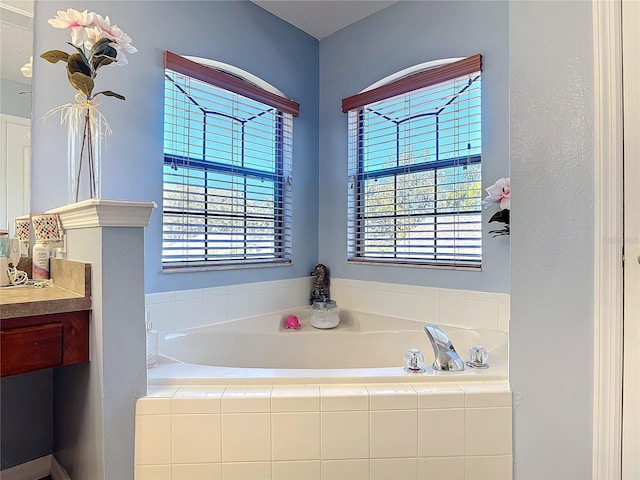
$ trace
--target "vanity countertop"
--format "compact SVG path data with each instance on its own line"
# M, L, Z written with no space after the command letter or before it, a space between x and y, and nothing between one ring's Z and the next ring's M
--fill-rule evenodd
M91 306L91 265L86 263L56 258L51 258L51 276L53 285L37 288L33 286L21 287L0 287L0 319L7 319L21 317L90 310Z

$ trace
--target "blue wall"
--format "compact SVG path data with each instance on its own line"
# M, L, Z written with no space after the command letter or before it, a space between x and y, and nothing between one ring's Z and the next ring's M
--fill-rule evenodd
M31 85L17 82L5 79L0 79L0 113L27 118L31 118Z
M429 2L402 1L353 25L346 27L320 42L320 252L320 261L330 266L332 275L336 277L438 287L509 293L509 237L492 238L487 232L490 228L486 221L495 210L484 212L483 255L483 271L458 271L429 268L415 268L350 264L346 262L347 152L347 115L341 112L341 99L354 94L388 75L414 65L436 59L468 56L478 53L483 54L483 82L482 86L483 118L483 186L491 185L497 178L509 176L509 85L508 81L509 53L508 2L461 1Z
M145 287L146 293L301 277L309 274L318 257L317 211L318 117L318 41L252 3L243 1L223 2L182 1L178 2L48 1L37 3L36 10L40 19L52 18L58 9L88 9L107 16L132 37L137 53L128 55L129 65L101 69L96 80L96 89L109 89L126 96L126 102L107 97L100 108L113 130L103 157L102 197L129 200L152 200L162 206L163 88L163 51L169 50L179 54L209 58L237 66L269 82L301 105L301 115L294 119L293 172L293 223L294 265L270 268L162 274L160 261L162 216L160 207L153 213L150 225L145 229ZM66 185L66 129L52 116L45 122L34 122L33 135L32 200L33 212L67 204L66 189L52 186ZM63 63L52 65L37 57L34 61L34 118L38 119L51 109L73 100L74 91L68 83ZM69 40L69 32L52 28L41 21L35 35L35 52L40 53L50 49L69 49L65 42Z

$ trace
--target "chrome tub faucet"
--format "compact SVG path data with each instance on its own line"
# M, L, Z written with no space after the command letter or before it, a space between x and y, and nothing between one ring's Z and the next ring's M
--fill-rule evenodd
M424 328L426 334L431 342L434 352L435 360L432 366L434 370L459 371L464 370L464 363L459 356L449 338L438 326L431 324L427 324Z

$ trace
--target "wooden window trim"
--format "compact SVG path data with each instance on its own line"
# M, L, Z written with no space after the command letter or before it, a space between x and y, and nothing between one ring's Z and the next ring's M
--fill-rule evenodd
M259 87L231 75L195 62L169 51L165 51L164 56L164 67L185 75L189 76L234 93L265 104L275 108L284 113L288 113L294 116L299 116L299 110L300 106L297 102L265 90Z
M458 61L423 71L395 81L391 83L342 99L342 111L345 113L352 110L360 109L366 105L410 92L418 89L427 87L479 71L481 71L482 63L482 58L480 53Z

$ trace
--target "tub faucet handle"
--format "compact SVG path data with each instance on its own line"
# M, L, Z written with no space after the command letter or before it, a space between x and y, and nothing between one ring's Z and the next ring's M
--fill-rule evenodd
M469 360L466 362L469 367L476 368L488 368L488 354L485 348L479 345L473 345L469 350Z
M425 371L424 364L424 357L421 351L415 348L410 348L407 352L405 356L405 365L404 370L410 373L421 373Z

